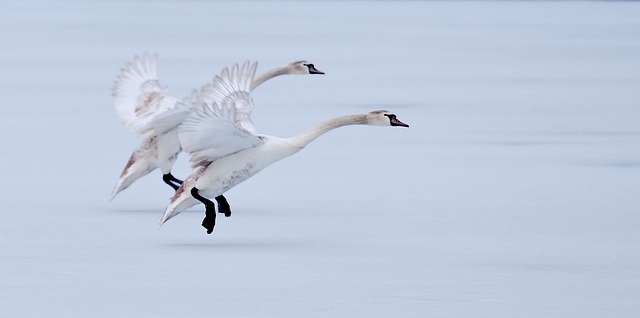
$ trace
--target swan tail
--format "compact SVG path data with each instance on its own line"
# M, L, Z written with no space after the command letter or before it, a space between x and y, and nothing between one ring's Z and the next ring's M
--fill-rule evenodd
M176 191L174 195L171 197L170 202L163 215L159 223L158 227L162 226L166 222L182 212L198 203L192 196L190 192L197 180L196 176L192 175L185 179L184 181Z
M148 158L139 158L136 152L134 152L125 166L120 176L120 177L113 190L109 202L110 202L115 198L117 194L126 189L130 186L136 181L140 178L148 174L156 168L153 166Z

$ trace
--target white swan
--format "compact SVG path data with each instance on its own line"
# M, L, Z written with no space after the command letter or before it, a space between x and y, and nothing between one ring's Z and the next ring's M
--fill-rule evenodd
M191 98L179 99L171 95L166 87L161 86L157 78L157 55L145 53L141 57L137 56L121 70L115 81L112 92L116 112L121 121L134 132L145 137L133 152L123 170L111 196L111 201L120 192L128 187L141 177L159 168L163 175L163 181L175 189L183 182L171 175L171 169L181 150L177 132L177 128L188 115L192 103ZM325 74L315 68L314 64L304 61L297 61L284 66L273 69L254 79L251 85L251 91L264 82L276 76L287 74ZM243 72L255 72L258 63L250 64L246 62L243 66Z
M258 134L249 116L253 103L249 95L252 79L241 73L234 71L230 72L225 68L220 76L215 77L213 83L203 87L190 115L178 130L181 143L185 151L189 153L193 171L172 197L160 221L161 225L184 210L201 202L206 205L206 215L202 224L210 235L215 225L215 206L207 197L216 197L249 178L273 163L296 153L322 134L339 127L349 125L396 126L409 127L398 120L394 114L384 110L379 110L364 114L344 116L325 121L292 138L282 138ZM230 212L225 212L225 216L230 216Z

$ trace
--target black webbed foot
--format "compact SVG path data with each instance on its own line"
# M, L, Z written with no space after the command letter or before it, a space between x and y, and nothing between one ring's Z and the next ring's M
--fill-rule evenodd
M198 200L204 204L206 208L205 213L205 217L202 222L202 226L207 230L207 234L211 234L215 226L216 213L215 208L215 204L211 201L201 196L198 191L200 191L195 187L190 190L193 197Z
M163 181L174 189L176 192L179 187L179 185L183 183L183 181L176 178L170 173L166 174L163 174ZM178 184L174 184L174 182L176 183Z
M178 184L182 184L183 182L183 180L178 179L174 177L174 176L170 174L170 175L172 179L170 179L174 182Z
M226 199L223 195L222 195L215 197L215 199L218 204L218 207L219 213L223 213L226 217L230 217L231 215L231 210L227 200Z
M216 218L215 215L215 211L211 213L212 212L207 211L206 214L205 218L203 220L201 225L207 230L207 234L211 234L213 232L215 225ZM210 216L210 214L212 215L214 216Z

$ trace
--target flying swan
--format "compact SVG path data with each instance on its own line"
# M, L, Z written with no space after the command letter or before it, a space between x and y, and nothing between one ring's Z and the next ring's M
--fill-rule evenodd
M183 148L189 154L192 171L174 194L160 221L160 226L170 219L188 208L200 203L205 205L205 217L202 224L210 235L215 227L216 212L214 203L207 198L220 196L233 187L244 181L275 162L295 154L316 138L333 129L348 125L394 126L410 127L397 119L396 115L384 110L379 110L364 114L351 115L339 117L322 122L294 137L283 138L259 134L250 118L253 102L250 96L254 73L241 73L236 66L230 71L226 68L207 85L202 88L190 115L178 129L178 135ZM230 211L219 211L229 217Z
M122 68L114 83L112 91L116 112L119 118L130 130L145 137L133 152L123 170L111 196L111 201L120 192L128 187L138 179L159 168L162 172L162 178L164 182L176 190L182 181L174 177L171 173L171 169L181 149L178 137L177 128L188 116L192 102L193 96L181 99L172 96L166 87L161 85L157 78L157 54L144 53L141 57L135 56L133 60ZM324 74L311 63L304 61L298 61L273 69L252 80L249 90L253 90L264 82L279 75L290 74ZM247 61L243 67L255 70L257 63L250 65ZM219 203L226 205L225 197L219 197Z

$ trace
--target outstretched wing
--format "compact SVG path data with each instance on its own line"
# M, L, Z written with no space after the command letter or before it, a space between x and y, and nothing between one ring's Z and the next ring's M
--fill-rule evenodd
M257 62L253 63L246 61L240 67L237 63L232 66L231 71L226 67L222 70L220 75L215 77L212 82L202 87L198 96L195 104L223 105L228 104L233 106L236 110L233 120L241 127L253 133L256 133L256 128L250 117L253 107L253 103L249 95L257 67ZM247 97L239 96L246 93Z
M157 79L157 56L145 52L141 57L137 56L121 70L114 83L112 94L117 115L124 124L135 133L143 134L149 131L154 131L161 133L176 127L188 116L189 109L188 105L170 94L167 88L162 86Z
M245 149L254 147L262 143L261 139L255 135L255 127L251 121L250 114L254 104L249 94L250 87L255 71L255 63L251 67L247 61L240 69L236 63L230 73L226 67L220 75L215 77L212 83L205 85L201 90L196 102L192 108L191 113L179 128L179 137L184 151L189 153L192 167L196 167L204 162L209 162Z

